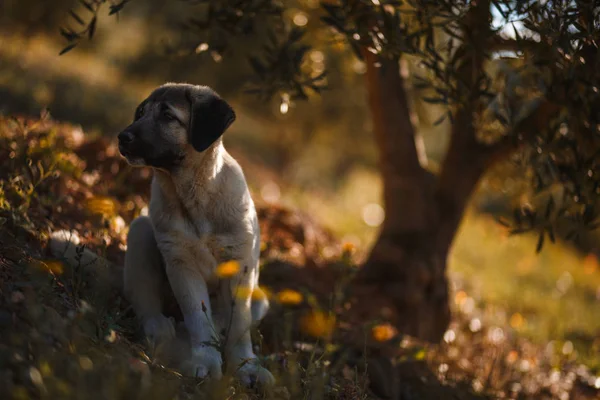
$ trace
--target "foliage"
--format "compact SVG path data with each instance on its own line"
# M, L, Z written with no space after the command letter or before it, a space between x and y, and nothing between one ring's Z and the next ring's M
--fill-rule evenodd
M598 161L600 137L600 78L597 73L600 63L600 3L593 1L572 2L568 1L496 1L490 6L502 16L503 24L496 28L489 27L490 21L478 22L484 26L469 26L470 2L450 2L410 1L403 4L399 2L343 1L336 5L324 5L328 15L323 19L344 34L359 56L361 47L384 57L398 57L404 54L414 55L426 73L415 76L417 88L427 90L423 101L448 106L447 117L470 101L476 101L484 111L475 122L479 139L488 145L503 142L525 145L515 158L531 178L536 201L515 210L513 234L534 230L541 232L537 250L541 250L546 235L554 242L556 225L568 223L567 238L575 238L581 230L596 228L598 194L600 190L598 178ZM556 105L556 114L526 132L522 125L525 120L547 104ZM474 51L490 63L499 64L499 70L482 69L466 73L465 67L473 61ZM508 26L512 26L515 38L511 40L500 32ZM494 58L505 58L508 52L509 58L497 62Z
M324 87L324 72L313 77L301 68L306 53L310 46L299 44L304 32L298 28L288 29L283 23L283 7L277 0L229 0L225 1L203 0L186 0L190 5L191 17L180 23L184 33L179 43L169 52L210 53L215 62L220 62L224 53L230 49L232 41L242 36L259 35L265 36L269 40L262 48L262 54L247 56L256 76L249 80L249 92L257 94L264 99L269 99L275 95L280 95L290 99L307 99L306 90L318 92ZM61 28L61 34L69 43L60 53L61 55L73 50L84 37L91 39L94 35L98 13L104 4L109 4L109 15L118 14L129 0L116 3L107 0L80 1L84 9L93 14L87 23L73 9L69 13L71 18L84 28L78 31L70 28Z
M22 121L15 119L7 121L3 119L1 127L0 146L0 157L5 161L0 169L0 174L5 177L0 183L0 211L2 215L2 223L18 224L31 228L33 224L29 216L30 209L38 204L45 208L53 208L58 200L47 197L40 197L39 192L47 191L50 186L52 180L57 178L60 170L76 174L79 166L61 151L65 144L64 140L57 135L55 130L43 135L34 134L38 125L44 125L44 119L31 126L27 126Z
M85 38L92 39L95 33L98 19L98 15L100 11L105 4L109 4L109 15L118 15L119 11L131 0L123 0L116 2L109 0L79 0L79 4L88 15L91 14L88 21L81 17L79 13L74 10L68 11L72 21L82 28L74 29L69 26L60 29L60 34L70 43L59 53L62 55L75 48L80 41Z
M471 17L477 5L470 1L388 0L341 0L321 2L321 21L341 35L360 59L367 51L386 58L412 57L421 69L413 78L414 86L422 92L422 101L447 108L435 124L441 124L447 116L453 122L456 111L468 103L476 104L477 114L474 122L479 140L487 146L512 146L522 149L512 157L531 179L531 199L514 211L514 221L502 221L513 226L513 234L534 230L540 233L538 251L547 237L554 241L557 229L574 240L582 230L596 228L598 194L600 190L598 164L600 126L599 57L600 6L597 0L576 1L487 1L493 12ZM301 65L311 43L299 44L304 32L297 28L291 28L284 12L293 5L268 0L244 2L236 1L216 2L208 1L191 2L193 16L184 27L200 39L192 48L199 52L211 50L221 58L234 38L240 35L254 35L265 38L264 54L248 55L254 74L249 80L249 91L265 100L281 95L282 111L292 99L307 99L306 90L320 91L324 82L325 72L312 76L303 72ZM79 34L67 29L63 34L69 41L68 51L85 32L91 37L96 14L105 0L83 5L94 14L91 21ZM531 120L548 107L553 107L551 116L533 126ZM110 12L120 11L126 2L110 5ZM79 23L84 22L72 10L71 17ZM483 68L473 69L473 62L482 64ZM491 14L500 15L493 24Z

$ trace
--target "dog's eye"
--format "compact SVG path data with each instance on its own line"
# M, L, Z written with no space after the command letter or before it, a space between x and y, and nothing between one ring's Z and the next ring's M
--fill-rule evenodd
M139 107L136 111L134 116L134 120L137 120L143 116L144 112L144 111L143 107Z

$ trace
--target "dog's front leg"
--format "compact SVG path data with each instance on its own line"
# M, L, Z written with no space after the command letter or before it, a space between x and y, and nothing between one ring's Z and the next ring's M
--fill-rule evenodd
M251 305L251 298L258 266L250 266L245 266L238 276L222 281L220 301L225 312L226 330L225 356L228 371L238 377L244 384L249 385L256 382L266 385L274 384L274 378L268 370L259 365L257 356L253 352L250 329L252 324Z
M169 234L169 241L158 242L165 260L167 277L184 317L184 321L190 337L192 357L182 368L184 373L202 378L207 377L218 379L222 378L222 359L219 349L215 346L217 334L212 319L211 307L207 285L202 271L210 271L214 269L216 261L205 246L194 243L186 243L180 235ZM179 237L178 241L173 241L173 237Z

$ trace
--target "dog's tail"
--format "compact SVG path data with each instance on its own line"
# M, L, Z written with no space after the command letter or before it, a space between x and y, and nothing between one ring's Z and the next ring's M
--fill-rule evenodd
M91 277L97 283L107 288L114 288L122 293L123 287L123 268L112 263L105 258L103 258L81 244L81 239L77 233L65 230L61 230L51 233L49 241L49 249L52 256L61 260L71 268L81 268L84 274Z

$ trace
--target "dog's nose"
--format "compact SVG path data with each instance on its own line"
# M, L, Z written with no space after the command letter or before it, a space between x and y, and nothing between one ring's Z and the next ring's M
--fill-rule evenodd
M123 144L128 144L134 141L134 134L129 131L124 131L119 134L118 137L119 142Z

